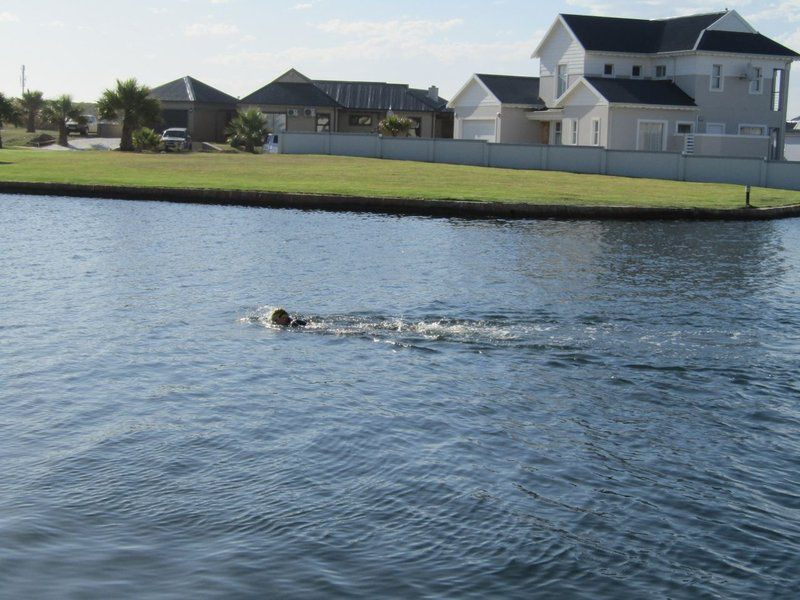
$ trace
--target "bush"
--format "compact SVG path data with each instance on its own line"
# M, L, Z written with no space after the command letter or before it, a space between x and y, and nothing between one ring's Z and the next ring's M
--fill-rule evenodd
M409 118L392 115L384 119L379 122L379 130L382 134L394 137L407 137L411 128L413 127L413 123Z
M156 132L149 128L143 128L136 130L133 134L133 146L138 151L155 151L159 149L161 145L161 138Z

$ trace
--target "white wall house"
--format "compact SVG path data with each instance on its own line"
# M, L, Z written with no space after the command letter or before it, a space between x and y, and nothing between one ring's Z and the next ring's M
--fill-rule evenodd
M529 143L545 141L541 139L542 124L532 121L525 116L529 111L545 109L545 105L539 97L539 78L502 75L474 74L447 105L454 111L454 138L465 140L481 140L500 143Z
M543 126L539 136L551 144L598 146L619 150L670 151L727 156L752 156L783 159L789 75L792 62L800 58L799 54L756 32L735 10L655 21L560 14L532 55L540 60L540 96L547 110L528 110L526 118Z
M787 124L785 148L785 159L792 161L800 161L800 115Z

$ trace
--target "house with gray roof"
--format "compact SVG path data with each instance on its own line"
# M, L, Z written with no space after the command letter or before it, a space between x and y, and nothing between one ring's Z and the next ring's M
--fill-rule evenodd
M660 20L630 19L560 14L532 55L540 60L540 95L546 110L529 110L527 119L542 126L541 138L552 144L598 146L619 150L668 151L727 156L756 156L777 160L783 158L789 75L792 62L800 58L798 53L762 35L734 10Z
M539 96L539 78L533 77L488 74L474 74L455 95L448 105L454 112L454 139L481 140L499 143L529 143L538 142L547 143L541 137L542 125L526 118L526 114L531 111L544 110L546 106Z
M428 138L439 137L452 137L452 112L448 109L446 100L440 98L435 87L425 90L411 88L407 85L375 82L312 80L296 70L292 69L267 85L244 97L241 101L241 105L258 107L267 115L271 130L277 132L324 132L375 133L378 129L378 123L388 115L393 114L411 119L414 125L411 132L412 136Z
M224 142L226 138L225 130L237 111L238 99L192 77L187 76L175 80L152 89L150 95L160 101L162 108L162 115L160 127L164 129L174 127L187 128L195 141Z

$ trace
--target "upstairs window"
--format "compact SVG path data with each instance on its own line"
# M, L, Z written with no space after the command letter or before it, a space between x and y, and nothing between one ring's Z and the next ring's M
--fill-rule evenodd
M642 66L640 65L634 65L632 68L632 77L635 78L641 78L642 76Z
M568 85L568 67L565 63L558 66L557 71L557 92L556 97L560 97L566 92Z
M655 68L655 78L659 79L663 79L666 78L666 69L667 71L666 65L657 65Z
M607 77L612 77L614 74L614 65L609 63L604 65L603 75Z
M774 69L773 75L772 92L772 100L771 107L773 112L779 112L783 110L783 89L784 69Z
M717 64L713 65L710 83L710 89L713 91L722 91L723 87L723 69L722 65Z
M751 78L749 89L750 94L761 94L763 89L763 69L760 67L753 67L751 73L750 72Z

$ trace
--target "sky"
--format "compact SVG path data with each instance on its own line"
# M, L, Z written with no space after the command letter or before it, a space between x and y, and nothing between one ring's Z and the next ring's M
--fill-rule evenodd
M718 6L701 0L561 0L424 0L404 0L400 2L337 0L0 0L0 91L11 96L20 95L20 68L26 64L29 89L40 89L49 97L67 93L81 101L93 101L118 78L135 77L152 88L188 74L239 98L259 88L292 67L314 79L339 79L399 82L422 88L437 85L444 98L451 98L473 73L480 72L538 76L538 62L529 57L559 12L642 18L660 18L732 8L740 12L758 31L800 52L800 1L730 0ZM789 117L800 116L800 61L794 65L789 102Z

